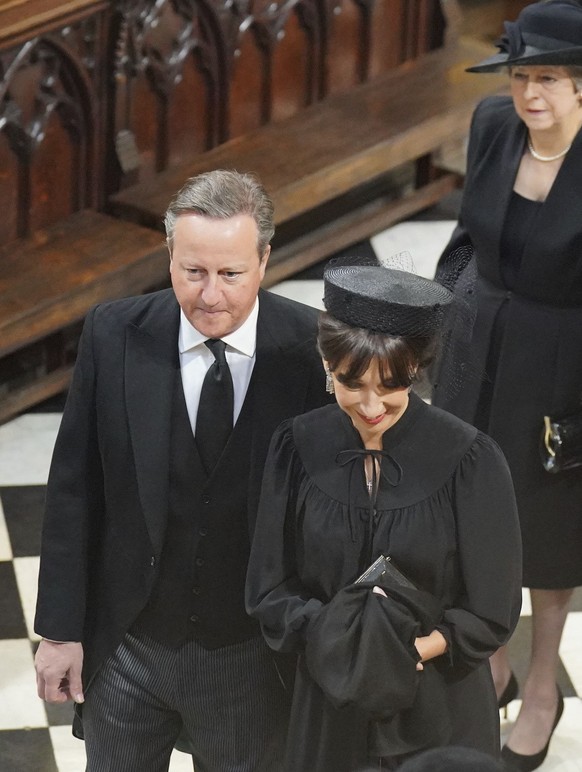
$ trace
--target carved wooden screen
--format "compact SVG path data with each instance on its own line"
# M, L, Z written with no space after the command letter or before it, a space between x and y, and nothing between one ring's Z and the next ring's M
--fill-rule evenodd
M0 52L0 205L3 215L0 219L0 241L4 244L50 225L87 206L96 206L100 199L102 175L98 165L98 146L103 134L99 132L100 110L100 76L97 70L97 48L101 44L102 20L99 15L94 15Z
M11 21L0 29L0 160L0 237L4 244L56 222L84 206L102 208L106 195L134 182L148 179L196 154L268 122L280 120L333 93L349 89L442 42L443 21L439 0L135 0L81 0L65 3L31 2L30 32L27 36L26 21L0 3L0 21ZM49 6L54 21L46 21Z
M150 176L216 144L249 131L265 123L289 116L327 95L353 87L441 43L444 26L439 0L154 0L118 3L110 41L113 76L113 116L107 188L109 192Z

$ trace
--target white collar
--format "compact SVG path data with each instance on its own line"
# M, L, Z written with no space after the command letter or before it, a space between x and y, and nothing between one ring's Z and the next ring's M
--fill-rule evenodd
M256 336L259 305L259 301L257 296L254 306L247 318L240 327L227 335L223 336L222 340L231 348L248 357L253 357L256 349ZM180 355L203 344L208 338L198 331L189 321L181 308L180 312L179 349Z

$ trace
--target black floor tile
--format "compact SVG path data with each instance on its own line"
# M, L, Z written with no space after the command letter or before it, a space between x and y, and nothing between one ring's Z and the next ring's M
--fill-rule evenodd
M0 640L13 639L28 638L28 634L22 609L15 576L13 563L9 561L1 561L0 566ZM3 769L0 764L0 769Z
M45 709L49 726L68 726L72 725L74 713L74 703L71 701L61 704L55 704L45 703Z
M40 541L46 486L10 486L0 488L0 497L4 511L6 523L14 557L21 557L38 556L40 552Z
M0 731L0 771L5 772L58 772L48 729L24 729L22 730L6 730Z
M455 190L446 196L439 202L435 205L418 213L410 218L407 222L422 221L456 220L458 219L462 195L462 190Z
M63 411L65 402L67 397L67 391L64 391L42 402L27 409L27 413L58 413Z

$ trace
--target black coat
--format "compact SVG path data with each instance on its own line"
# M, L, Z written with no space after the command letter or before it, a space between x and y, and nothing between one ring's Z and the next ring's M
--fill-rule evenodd
M113 652L150 598L163 546L168 509L170 421L175 373L179 367L178 352L179 309L172 289L97 306L87 317L81 341L76 367L54 452L48 484L35 630L49 639L82 641L85 654L83 675L85 688L102 661ZM272 433L281 420L326 402L322 364L315 347L316 310L261 290L258 324L256 361L245 401L253 400L255 418L247 446L252 471L248 483L248 504L240 516L247 517L250 535L253 530L264 462Z
M365 486L361 441L348 416L336 406L328 406L286 422L275 433L266 467L247 583L247 604L273 650L301 652L293 704L287 768L290 772L346 772L363 767L379 746L384 757L438 744L457 743L496 754L499 749L499 717L487 657L509 638L520 615L520 540L513 492L508 468L496 444L475 429L412 395L403 417L383 435L383 447L392 460L386 458L374 510ZM386 618L384 604L392 610L394 601L373 596L361 611L344 591L381 552L389 556L418 589L430 594L442 609L436 625L449 642L449 653L427 664L426 672L417 673L413 640L423 626L410 605ZM429 679L441 695L426 705L420 686ZM389 718L390 726L377 726L376 717ZM365 697L376 681L379 693ZM345 631L341 625L341 613L346 613ZM392 647L390 651L379 651L380 644ZM394 638L403 634L402 647Z
M541 206L527 237L515 285L510 292L502 280L500 245L507 209L526 141L526 127L516 114L510 97L491 97L480 104L474 115L470 137L467 171L459 224L440 262L437 274L447 273L449 257L457 246L470 243L474 249L478 276L476 288L477 314L473 331L471 372L487 373L487 358L496 321L503 310L502 336L497 338L496 372L487 432L497 441L506 455L514 480L523 535L524 585L541 588L573 587L582 583L582 468L553 476L542 469L538 450L544 415L556 416L579 409L582 392L582 221L580 201L582 197L582 132L577 135L546 200ZM468 377L460 391L451 386L450 376L459 374L458 363L446 361L432 402L473 423L481 385L480 378Z

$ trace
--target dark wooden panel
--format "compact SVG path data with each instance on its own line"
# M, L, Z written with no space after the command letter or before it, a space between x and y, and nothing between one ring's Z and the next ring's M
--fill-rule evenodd
M30 165L30 195L29 218L27 232L32 232L49 226L68 216L80 208L79 181L85 179L84 164L80 162L81 150L78 140L69 135L57 112L52 112L48 117L43 128L43 139L33 155Z
M291 116L317 99L318 93L320 50L320 34L317 15L313 3L298 3L292 12L273 26L272 33L271 94L270 99L271 105L270 120L278 120Z
M231 73L228 123L227 130L228 137L236 137L254 129L266 122L270 111L266 61L267 53L264 47L259 45L259 39L255 28L251 26L242 33L233 52L233 60Z
M370 47L369 76L373 78L395 67L403 61L404 42L403 37L405 10L402 0L389 0L375 3L371 9L370 28Z
M204 152L216 143L216 118L213 114L213 109L211 97L212 89L205 76L200 59L200 52L196 50L191 53L185 63L179 78L175 84L172 94L167 106L167 121L165 127L167 135L168 152L161 165L178 166L194 154ZM192 108L193 105L204 105L205 109L201 111Z
M19 206L21 198L21 176L19 160L17 155L10 146L6 122L2 127L2 119L0 118L0 165L0 205L2 209L2 216L0 220L0 243L8 243L17 238L18 232Z
M326 11L328 35L326 42L325 83L325 94L332 94L344 92L363 80L366 67L366 54L363 50L364 32L363 7L355 0L328 0Z

